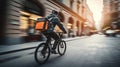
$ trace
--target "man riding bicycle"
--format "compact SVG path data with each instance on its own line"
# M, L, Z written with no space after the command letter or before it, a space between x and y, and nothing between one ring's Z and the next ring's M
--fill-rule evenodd
M57 43L60 38L54 31L55 26L58 25L59 28L65 33L67 33L64 27L60 21L57 15L58 15L58 12L54 10L52 10L52 12L49 16L48 15L46 19L50 20L49 21L48 30L42 32L47 38L46 45L50 43L52 37L55 41L53 45L52 52L52 53L56 54L57 53L55 49L56 49ZM48 47L46 46L44 49L46 49Z

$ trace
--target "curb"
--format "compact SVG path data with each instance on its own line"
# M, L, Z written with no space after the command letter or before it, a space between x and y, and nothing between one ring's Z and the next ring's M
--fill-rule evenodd
M0 55L3 55L16 52L21 51L32 49L36 48L38 46L36 46L32 47L24 48L12 50L3 52L0 52ZM68 40L63 39L67 42L75 40L82 38L80 37L76 38L72 38Z
M37 47L38 46L34 47L31 47L20 49L13 50L4 52L1 52L0 55L3 55L16 52L26 50L33 49Z

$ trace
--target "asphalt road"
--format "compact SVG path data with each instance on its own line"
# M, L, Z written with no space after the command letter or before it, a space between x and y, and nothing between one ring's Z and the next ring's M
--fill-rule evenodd
M98 35L93 35L88 37L67 42L67 50L65 55L64 56L60 56L58 55L52 54L49 59L45 64L41 65L37 64L34 58L34 53L35 49L22 51L20 52L13 53L1 56L0 57L2 61L0 64L0 67L120 67L120 38L114 37L107 37L103 35L100 35L96 34Z

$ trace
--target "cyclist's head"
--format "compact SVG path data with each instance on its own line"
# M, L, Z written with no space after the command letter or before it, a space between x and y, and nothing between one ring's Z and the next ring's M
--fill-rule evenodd
M58 15L58 12L56 10L52 10L52 13L56 15Z

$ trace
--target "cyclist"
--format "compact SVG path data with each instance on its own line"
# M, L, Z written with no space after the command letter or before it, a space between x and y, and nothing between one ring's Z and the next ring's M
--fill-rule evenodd
M64 27L61 23L58 17L58 12L54 10L52 10L52 13L48 16L47 17L48 21L49 20L48 30L42 32L47 38L46 45L50 43L52 37L55 41L53 45L52 52L52 53L56 54L57 53L55 49L56 49L57 43L57 42L60 38L54 31L55 26L58 25L59 28L65 33L67 33ZM45 46L43 50L45 50L47 46Z

